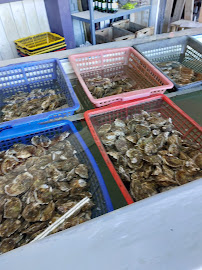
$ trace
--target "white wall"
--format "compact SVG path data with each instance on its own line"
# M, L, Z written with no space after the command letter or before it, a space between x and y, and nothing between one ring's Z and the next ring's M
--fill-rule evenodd
M44 32L50 31L50 29L48 21L45 7L44 0L25 0L3 4L0 4L0 60L12 59L18 57L18 55L15 47L14 40L36 34Z

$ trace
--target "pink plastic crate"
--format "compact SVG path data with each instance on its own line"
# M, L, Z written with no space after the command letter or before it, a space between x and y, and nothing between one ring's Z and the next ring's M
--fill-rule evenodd
M100 107L118 101L125 101L149 96L153 94L160 94L164 93L168 89L173 88L173 83L167 78L157 69L139 53L134 49L130 47L125 48L111 49L94 51L89 53L77 54L69 56L69 60L81 84L89 99L96 107ZM97 99L93 97L86 84L83 78L97 75L106 76L120 74L122 73L125 66L129 71L126 75L136 82L142 89L129 92L121 94L114 95Z

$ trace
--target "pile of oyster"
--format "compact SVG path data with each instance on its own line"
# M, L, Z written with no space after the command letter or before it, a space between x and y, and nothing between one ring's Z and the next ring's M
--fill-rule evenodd
M3 253L30 242L32 240L46 228L64 214L83 198L87 196L91 199L92 195L88 190L88 167L84 164L80 163L77 157L77 152L71 144L68 138L69 133L65 132L56 137L51 140L47 137L43 135L39 136L34 136L31 141L33 145L15 144L6 151L0 152L0 248L0 252ZM91 209L93 206L92 200L91 202L84 206L80 212L60 225L54 232L63 230L91 219Z
M126 76L116 75L112 77L104 77L97 75L99 76L97 76L93 78L87 78L86 77L85 82L87 86L94 98L101 98L124 93L136 90L140 90L141 86L136 83L135 82L135 81L130 78Z
M4 100L5 105L2 109L2 121L8 121L13 120L17 118L26 117L28 116L42 113L47 112L58 109L61 109L68 106L66 103L66 98L63 96L65 95L57 94L55 90L49 89L44 90L40 89L34 89L30 92L26 92L20 91L9 97Z
M176 61L170 61L168 62L163 62L157 63L157 66L161 68L161 70L177 84L181 86L187 84L202 80L202 73L198 73L194 71L194 70L184 66L178 62Z
M192 181L202 176L202 155L200 145L191 141L182 138L181 133L175 129L172 123L172 118L164 119L159 112L149 112L143 111L139 114L134 114L125 120L117 119L110 124L104 124L98 129L98 133L107 152L120 177L128 189L134 200L138 201L161 192L165 191Z

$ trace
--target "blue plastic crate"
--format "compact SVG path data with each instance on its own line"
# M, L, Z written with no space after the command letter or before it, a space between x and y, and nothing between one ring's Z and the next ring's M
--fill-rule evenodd
M92 218L97 217L108 212L114 210L105 184L103 178L97 165L90 151L72 122L65 120L61 121L58 121L54 123L48 124L33 123L29 124L19 125L12 128L8 130L5 130L0 133L0 151L6 150L10 148L13 144L17 143L30 144L31 138L36 135L44 135L52 138L56 135L66 131L70 132L68 139L74 147L77 152L77 156L80 162L87 165L89 170L89 176L88 180L89 186L89 190L92 194L93 201L95 205L92 211Z
M56 91L59 94L63 94L69 107L64 109L47 112L14 120L1 123L0 127L5 127L8 125L15 125L45 120L56 118L60 118L74 114L75 111L79 109L80 105L75 93L69 80L63 69L61 64L58 59L51 59L47 60L33 62L23 63L16 65L12 65L5 67L0 68L0 105L1 109L5 104L4 100L14 94L20 91L29 92L33 89L40 88L46 89L47 88L54 87L56 82L60 87L60 92Z

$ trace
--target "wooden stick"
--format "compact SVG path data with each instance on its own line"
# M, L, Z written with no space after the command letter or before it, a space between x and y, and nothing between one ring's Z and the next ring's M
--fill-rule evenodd
M60 225L67 219L73 216L77 211L81 210L82 207L90 201L90 198L86 197L83 199L67 212L61 217L57 220L51 225L48 227L40 234L33 240L29 243L31 243L44 238L45 237L49 234Z

